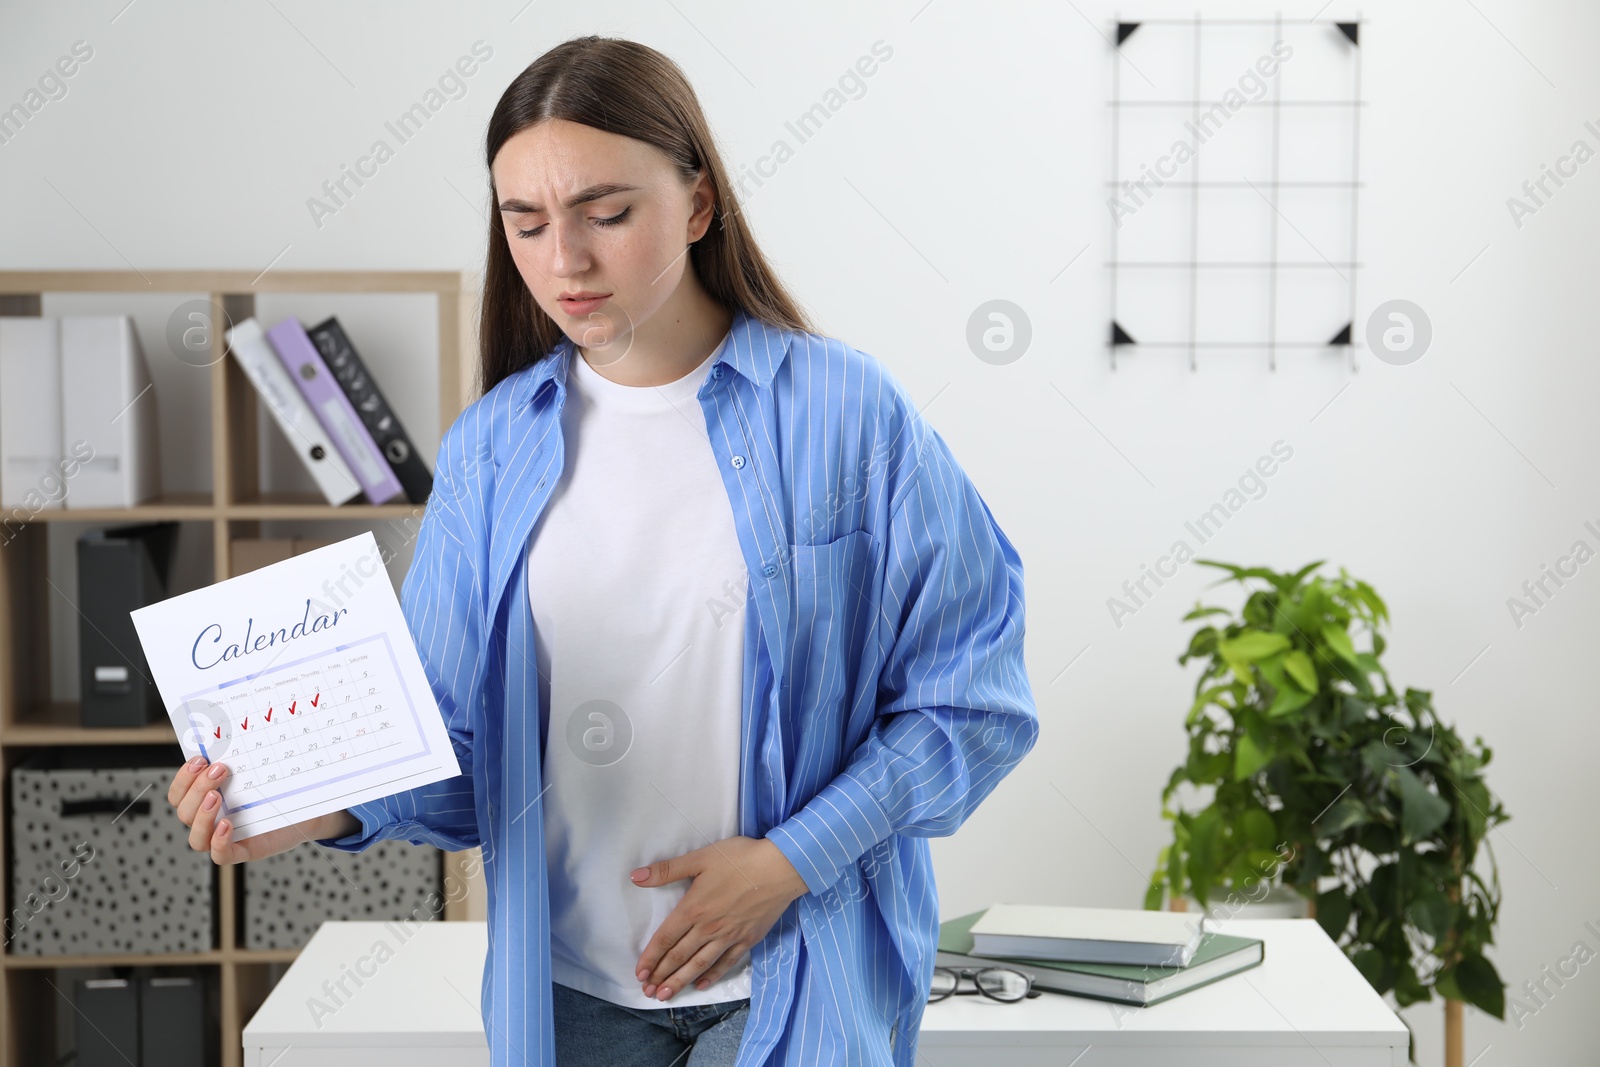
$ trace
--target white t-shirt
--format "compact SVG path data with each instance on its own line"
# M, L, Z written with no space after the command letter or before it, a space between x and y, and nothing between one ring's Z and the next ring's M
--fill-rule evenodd
M528 586L533 617L541 705L548 713L543 792L535 812L545 821L550 897L552 976L555 981L618 1004L649 1008L721 1002L751 994L750 954L704 992L690 985L664 1002L645 997L634 974L640 953L692 883L690 879L644 888L631 882L630 870L738 835L745 604L748 578L728 498L695 395L721 350L720 346L687 376L662 386L632 387L606 379L573 350L562 422L566 460L562 477L529 537Z

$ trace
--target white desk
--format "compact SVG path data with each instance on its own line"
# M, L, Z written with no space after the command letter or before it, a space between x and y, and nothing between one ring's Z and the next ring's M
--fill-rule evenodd
M311 938L243 1030L244 1067L434 1067L488 1067L490 1061L480 1008L480 991L487 946L486 922L425 922L403 927L393 922L325 922ZM344 985L349 997L335 988L331 997L322 984L353 972L362 984L347 976ZM381 941L393 956L380 963L373 948ZM327 1014L312 999L334 1009Z
M935 1067L1144 1067L1403 1067L1407 1062L1408 1030L1313 919L1259 920L1217 922L1215 929L1265 941L1263 964L1146 1009L1045 992L1040 997L1009 1005L973 995L948 998L927 1006L920 1033L919 1063Z
M919 1041L919 1067L1143 1067L1405 1067L1408 1034L1402 1023L1312 920L1233 920L1216 928L1266 941L1263 965L1153 1007L1140 1009L1049 993L1022 1003L1004 1004L979 997L952 998L927 1006ZM376 922L329 922L320 927L244 1030L244 1067L433 1067L442 1062L487 1067L488 1057L478 1000L486 943L486 923L420 923L403 943L396 925ZM344 993L322 985L354 972L361 984L346 976ZM393 956L380 964L374 947L381 941Z

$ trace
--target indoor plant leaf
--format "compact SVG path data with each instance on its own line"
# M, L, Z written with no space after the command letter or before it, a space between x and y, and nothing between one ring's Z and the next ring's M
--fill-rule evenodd
M1318 560L1304 566L1290 576L1281 588L1292 588L1299 585L1307 575L1319 568L1326 561Z
M1340 627L1332 624L1325 624L1321 630L1321 636L1325 645L1342 658L1355 667L1360 665L1353 644L1347 631Z
M1246 842L1261 849L1268 849L1277 841L1277 834L1271 813L1259 808L1252 808L1243 812L1239 821L1239 828L1242 836Z
M1246 732L1238 739L1233 779L1237 781L1245 779L1255 774L1273 758L1272 753Z
M1283 634L1255 631L1248 631L1236 637L1219 641L1218 650L1225 658L1249 662L1257 661L1290 646L1290 639Z
M1312 694L1291 686L1285 686L1278 690L1271 705L1267 708L1265 713L1268 719L1276 719L1290 714L1301 709L1316 698Z
M1356 798L1346 796L1338 800L1316 821L1315 826L1321 834L1330 837L1336 836L1355 826L1361 825L1369 821L1369 816L1362 802Z
M1286 673L1308 694L1318 693L1319 686L1315 668L1310 658L1303 650L1297 648L1284 653L1283 666Z
M1411 903L1407 910L1407 919L1417 928L1430 936L1437 943L1445 937L1451 926L1452 911L1450 903L1443 893L1432 891L1419 896Z
M1352 902L1341 886L1316 895L1315 917L1317 921L1330 938L1337 942L1341 937L1347 925L1352 909Z
M1464 955L1454 968L1455 983L1465 1001L1499 1019L1504 1019L1504 984L1491 962L1478 952Z
M1358 597L1367 604L1377 618L1384 620L1388 620L1388 611L1385 603L1367 583L1356 579L1353 584Z
M1450 804L1430 791L1420 777L1408 767L1400 767L1395 769L1398 777L1401 800L1401 843L1405 846L1430 835L1443 824L1450 814Z

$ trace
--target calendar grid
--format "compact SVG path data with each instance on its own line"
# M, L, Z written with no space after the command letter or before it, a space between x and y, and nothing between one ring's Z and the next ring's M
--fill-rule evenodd
M196 737L206 759L228 763L235 773L231 788L246 794L225 810L238 813L268 805L274 813L289 814L297 804L290 798L357 776L430 756L432 751L387 634L381 633L235 678L187 696L185 702L205 702L214 712L207 727L212 735ZM416 724L417 743L384 739L405 713Z

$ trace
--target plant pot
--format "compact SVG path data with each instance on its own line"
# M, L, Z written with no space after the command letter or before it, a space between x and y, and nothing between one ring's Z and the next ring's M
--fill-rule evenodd
M1280 885L1273 885L1263 894L1258 884L1249 890L1229 891L1219 896L1214 894L1207 909L1207 917L1214 920L1307 918L1309 914L1306 899L1291 889ZM1187 910L1191 912L1201 911L1198 902L1192 897L1185 897Z

